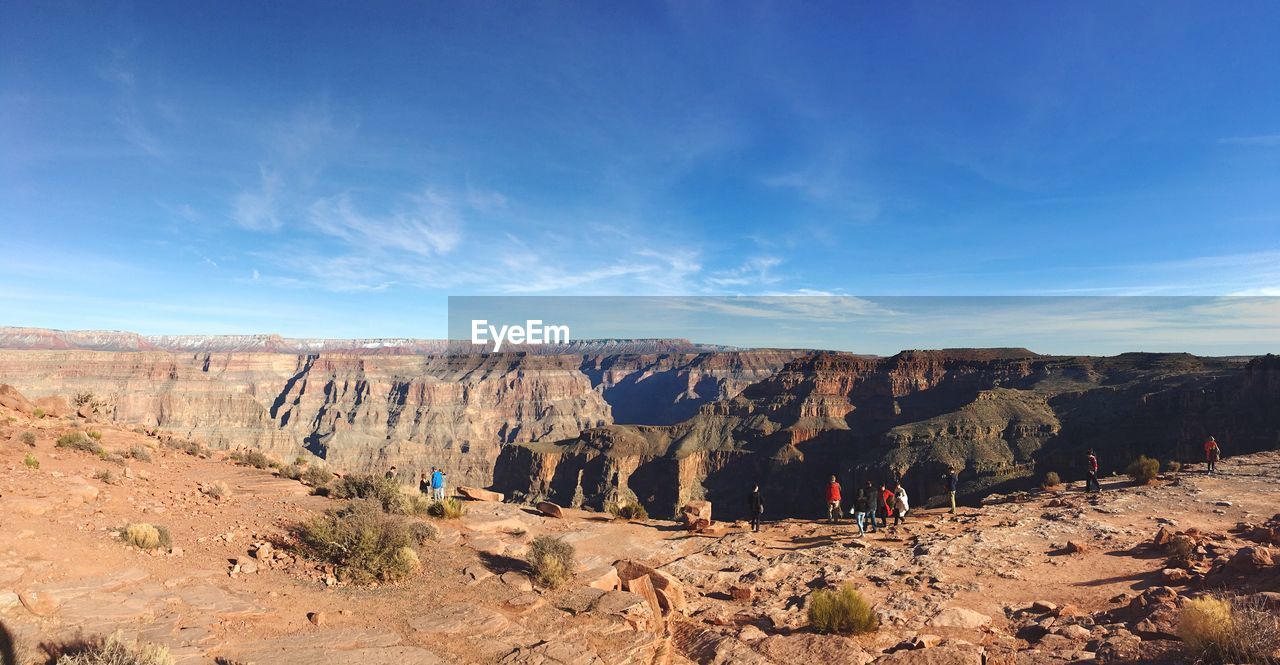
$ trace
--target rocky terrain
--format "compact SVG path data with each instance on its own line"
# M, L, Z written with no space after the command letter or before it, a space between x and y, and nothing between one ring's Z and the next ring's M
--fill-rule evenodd
M676 423L704 404L729 397L779 368L799 352L707 350L683 340L600 340L577 342L537 354L445 354L443 344L430 340L292 340L271 336L219 337L149 337L119 332L69 332L19 328L0 329L0 379L37 400L48 398L42 409L58 415L79 410L84 405L68 403L78 394L92 401L93 416L224 449L256 449L285 460L302 453L322 459L336 469L380 472L394 464L406 480L434 466L445 468L454 484L489 485L499 449L506 444L570 438L585 429L614 423L613 401L625 418L656 418L658 423Z
M7 387L0 394L0 616L29 657L81 634L99 635L122 629L126 637L166 645L181 663L790 663L795 662L916 663L1184 662L1189 658L1175 632L1186 598L1224 588L1274 604L1280 587L1280 453L1229 457L1211 478L1192 466L1139 488L1126 479L1107 479L1100 495L1085 495L1076 487L992 497L982 507L915 512L904 525L859 537L855 526L794 519L769 507L761 533L718 521L695 533L666 520L619 521L592 511L564 509L559 517L519 504L470 501L461 520L432 520L440 535L420 548L421 571L402 582L369 587L336 582L325 568L301 559L290 547L290 525L338 503L271 472L232 464L219 453L193 457L146 431L71 415L35 417L29 398ZM805 611L814 590L851 582L873 603L883 625L876 632L852 637L817 634L808 628ZM531 539L543 534L562 535L578 552L574 581L553 591L532 584L523 561ZM116 530L136 520L168 526L171 548L146 553L121 542ZM56 437L91 428L99 435L102 455L54 446ZM201 490L220 481L230 489L220 500Z
M495 469L494 488L517 497L600 508L618 498L637 500L655 515L669 515L689 500L709 498L723 519L742 516L752 482L760 482L767 503L795 515L818 515L822 510L822 490L829 475L836 474L848 487L900 478L918 503L943 494L947 469L961 469L962 493L973 499L991 491L1034 485L1046 471L1080 480L1087 448L1098 449L1104 473L1120 470L1141 453L1163 460L1202 460L1201 444L1211 433L1232 453L1280 449L1280 358L1200 358L1184 354L1131 354L1100 358L1042 356L1023 349L907 351L885 359L828 352L803 355L734 397L703 405L694 417L672 426L620 425L591 429L562 442L545 439L504 447Z

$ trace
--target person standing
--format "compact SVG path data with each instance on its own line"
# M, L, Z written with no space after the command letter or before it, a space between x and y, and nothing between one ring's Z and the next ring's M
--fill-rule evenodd
M385 472L385 478L388 480L392 480L396 478L397 474L397 467L393 465Z
M894 512L895 492L882 484L880 488L879 504L878 508L883 509L883 514L882 527L887 528L888 524L888 519Z
M894 500L895 518L895 526L901 524L904 520L910 508L908 500L908 496L904 486L899 482L896 487Z
M438 501L443 499L443 484L444 486L443 474L438 467L432 467L431 479L432 497L434 500Z
M837 480L836 476L832 475L827 488L827 504L829 521L836 524L840 518L842 497L841 496L841 487Z
M877 530L876 519L879 494L872 482L868 479L860 495L859 509L869 520L869 525L868 532L874 532Z
M753 489L749 496L749 508L751 515L751 523L753 532L759 532L761 519L763 511L763 504L758 483L753 485Z
M1088 452L1086 463L1087 469L1086 492L1100 492L1100 484L1097 477L1099 466L1098 459L1094 451L1091 448Z
M869 505L874 506L874 501L869 498L873 490L870 481L867 481L866 485L858 490L854 502L855 520L859 529L860 536L865 534L868 530L866 527L867 509ZM875 519L874 510L872 510L871 517L870 531L875 531Z
M1207 468L1207 474L1211 475L1216 469L1216 465L1221 457L1221 451L1214 437L1210 436L1204 444L1204 449Z
M958 470L951 468L946 478L950 501L950 508L949 513L954 515L957 511L956 497L958 488Z

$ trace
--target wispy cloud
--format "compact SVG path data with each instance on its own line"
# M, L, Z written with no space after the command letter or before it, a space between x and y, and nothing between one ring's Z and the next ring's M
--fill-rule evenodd
M165 146L157 134L153 129L140 96L137 77L130 61L130 50L121 48L113 49L110 61L99 70L102 78L116 87L117 97L113 110L115 122L122 131L126 140L152 157L161 157L165 155ZM176 115L176 111L170 105L166 110L171 115Z
M247 229L261 231L273 231L279 229L283 223L279 209L279 199L282 187L282 180L280 174L269 170L264 166L259 166L259 182L256 188L242 191L234 197L232 217L236 224Z
M354 246L374 249L402 251L421 256L431 256L446 253L456 248L462 237L462 222L453 200L437 192L429 190L409 196L401 209L384 216L370 216L358 210L347 193L314 202L309 208L307 218L309 224L318 231L340 239Z
M770 285L780 282L782 278L772 273L772 269L783 263L781 258L772 256L763 256L750 258L737 267L712 273L705 279L709 284L719 287L736 287Z

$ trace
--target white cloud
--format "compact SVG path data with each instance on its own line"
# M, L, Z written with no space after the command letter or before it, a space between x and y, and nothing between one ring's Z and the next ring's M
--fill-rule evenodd
M256 189L243 191L235 196L232 217L236 224L247 229L261 231L271 231L279 229L282 224L279 208L279 199L282 187L281 176L265 167L259 167L259 184Z

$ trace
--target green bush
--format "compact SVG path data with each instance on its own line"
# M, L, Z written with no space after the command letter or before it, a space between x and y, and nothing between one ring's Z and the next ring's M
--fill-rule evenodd
M37 408L33 410L33 415L35 419L43 419L46 414L45 410L42 408Z
M147 447L140 445L134 445L129 452L129 456L137 460L145 462L152 462L152 455L150 451Z
M433 517L447 519L457 519L461 517L465 514L465 506L458 498L447 498L446 500L433 502L427 507L427 514Z
M858 634L873 632L879 628L879 618L870 604L852 584L845 584L837 590L817 590L811 596L808 609L809 624L819 633Z
M86 435L90 438L96 441L100 441L102 437L102 433L97 430L87 430Z
M54 665L175 665L175 660L166 647L152 644L141 644L131 645L124 638L122 632L118 631L105 639L82 642L72 646L56 649L58 657Z
M62 434L56 441L55 445L59 448L67 448L96 454L101 456L105 451L98 442L77 431Z
M127 543L140 549L149 550L159 548L169 548L172 544L171 536L167 527L145 523L132 523L125 526L120 532L121 538Z
M300 480L304 483L313 487L321 487L327 485L329 481L333 478L333 474L322 466L317 464L310 464L301 475Z
M533 573L534 580L546 588L557 588L572 578L576 565L574 547L559 537L544 535L536 538L531 543L526 560Z
M1060 486L1062 482L1058 474L1054 470L1046 473L1042 481L1041 486L1043 489L1047 489Z
M34 432L30 431L25 431L20 436L20 441L24 444L33 448L36 444L36 436Z
M1152 458L1143 455L1131 462L1125 472L1138 484L1143 485L1148 484L1155 479L1159 472L1160 465L1158 461Z
M38 459L34 455L27 453L23 459L23 463L26 467L34 469L39 469L40 463Z
M406 513L406 501L396 480L370 474L351 474L338 479L330 488L330 496L341 499L372 499L380 503L384 511L392 513Z
M399 580L415 572L421 565L413 548L423 532L403 517L386 514L376 500L354 502L345 508L328 511L296 526L294 532L299 552L309 558L334 565L338 576L342 579L358 583Z
M646 509L640 504L627 502L629 503L611 504L606 507L609 513L618 518L627 520L648 519L648 514Z

